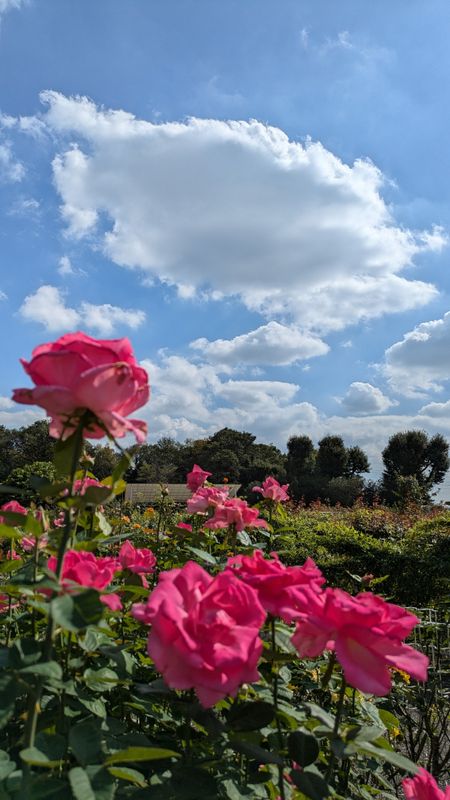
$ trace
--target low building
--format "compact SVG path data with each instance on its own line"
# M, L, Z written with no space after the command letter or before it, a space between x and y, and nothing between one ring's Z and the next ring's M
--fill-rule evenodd
M163 492L167 492L167 496L174 502L178 504L185 504L192 494L189 488L184 484L165 484L153 483L149 484L139 483L128 483L125 492L125 501L134 504L150 504L154 503L160 499ZM216 488L227 488L230 497L235 497L240 488L240 484L221 484Z

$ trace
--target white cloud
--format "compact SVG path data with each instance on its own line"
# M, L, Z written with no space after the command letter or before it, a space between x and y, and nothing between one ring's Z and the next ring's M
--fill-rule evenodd
M191 342L190 347L201 352L203 357L214 363L230 364L265 365L288 365L300 360L326 354L329 348L322 340L308 333L303 332L292 326L286 326L273 321L248 333L237 336L232 339L218 339L210 342L204 337Z
M49 285L43 285L33 294L27 296L19 310L19 312L23 319L34 322L40 322L49 332L55 332L64 329L72 329L77 327L80 322L80 315L76 310L66 306L64 300L63 296L57 288Z
M419 414L433 418L440 419L446 421L447 425L450 418L450 400L448 401L439 403L435 402L430 403L424 406L420 409Z
M68 307L65 302L63 293L56 287L48 285L43 285L33 294L27 296L19 310L19 314L27 321L40 322L49 332L85 327L89 330L93 330L102 335L108 335L113 333L115 329L126 326L136 330L145 320L145 313L139 310L131 309L123 309L109 304L95 305L83 301L78 309Z
M450 311L440 319L421 323L411 331L406 333L401 341L397 342L387 349L385 355L385 364L383 369L390 383L395 390L406 395L420 396L429 391L440 391L444 383L450 379Z
M0 15L10 10L17 9L24 5L24 0L0 0Z
M389 408L397 404L381 392L383 391L367 382L353 382L349 387L344 397L342 398L341 403L345 411L350 414L359 415L377 414L385 412Z
M150 440L155 440L163 436L170 436L182 441L188 438L203 438L226 426L255 433L259 441L272 442L284 450L291 435L309 435L315 444L324 436L329 434L342 436L347 446L359 445L367 452L375 477L382 471L381 453L391 435L399 431L411 429L425 430L431 435L440 432L450 436L450 415L443 410L437 415L427 406L415 414L386 414L386 398L380 400L376 387L371 387L375 399L373 412L365 414L350 412L347 416L321 414L315 406L299 399L299 385L289 382L256 380L232 380L223 372L224 368L202 363L198 365L178 355L167 355L163 350L157 361L144 361L142 365L148 369L153 398L142 413L149 421Z
M54 136L79 140L56 157L53 164L55 184L63 202L61 208L70 237L91 237L94 245L100 244L107 256L124 267L141 269L149 276L177 286L182 295L208 291L239 297L251 310L314 330L336 330L363 319L421 306L437 293L431 284L404 278L400 274L421 252L440 251L447 239L439 228L419 233L397 225L381 194L384 178L380 171L369 161L359 160L349 167L318 143L290 141L284 132L255 121L246 122L192 119L182 123L156 123L140 120L125 112L102 110L85 98L67 98L53 91L41 95L49 107L43 119Z
M17 182L21 181L25 174L25 169L22 163L16 160L15 161L10 142L4 139L0 144L0 182Z
M108 304L96 305L84 302L80 306L80 315L84 325L89 329L93 329L104 335L112 334L116 329L120 329L121 326L125 326L135 330L142 325L145 320L146 316L143 311L135 309L125 309Z
M59 261L59 265L57 270L60 275L64 277L67 276L71 276L75 274L75 271L70 260L68 256L62 256Z

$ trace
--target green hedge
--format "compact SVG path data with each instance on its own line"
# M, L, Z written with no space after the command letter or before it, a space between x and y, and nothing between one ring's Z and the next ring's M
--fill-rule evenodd
M394 602L420 606L443 601L450 590L450 513L417 523L399 540L381 539L361 532L339 521L334 521L325 514L320 518L300 514L293 518L294 529L286 530L277 537L276 548L287 564L301 564L308 556L312 557L323 571L330 585L339 585L354 593L358 588L358 582L351 576L372 574L377 578L388 576L379 589Z

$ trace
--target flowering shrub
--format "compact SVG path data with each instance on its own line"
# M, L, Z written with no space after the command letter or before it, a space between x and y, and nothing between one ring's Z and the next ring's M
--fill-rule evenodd
M120 437L130 431L141 441L146 423L127 419L148 397L147 375L137 364L127 340L100 341L78 332L37 348L24 365L36 388L16 390L15 400L44 407L51 416L51 432L58 440L55 449L56 480L39 488L42 501L50 510L3 507L0 609L0 797L24 800L40 798L194 800L253 798L321 800L329 796L384 800L393 796L392 773L415 775L416 766L393 748L398 721L380 701L399 680L426 680L428 659L404 641L419 620L414 614L366 590L356 596L325 585L326 577L309 556L290 564L272 548L285 542L287 487L268 477L260 488L261 501L253 508L226 489L205 485L210 474L195 464L187 483L193 493L182 513L175 513L164 490L154 508L140 516L132 508L108 512L108 505L124 488L122 477L131 461L126 452L111 476L99 484L82 459L84 437ZM443 792L422 772L403 782L407 800L438 800Z

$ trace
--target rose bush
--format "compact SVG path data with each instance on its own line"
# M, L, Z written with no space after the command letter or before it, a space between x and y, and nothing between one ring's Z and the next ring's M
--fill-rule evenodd
M43 508L5 508L0 574L0 798L7 800L129 800L178 800L259 798L269 800L323 800L327 797L391 800L404 773L414 775L417 767L394 749L399 727L387 693L400 682L426 679L428 658L405 641L419 620L414 614L368 591L353 596L335 587L324 588L325 577L311 558L286 565L283 552L288 514L282 506L288 489L269 477L263 483L257 508L229 495L228 489L204 485L210 474L195 464L187 479L193 495L180 515L164 491L152 510L113 506L131 459L125 453L111 476L99 484L82 461L83 437L144 435L145 423L127 417L148 399L147 376L136 363L128 340L105 341L71 333L36 349L25 367L36 388L16 391L16 401L41 405L51 416L51 433L60 438L55 447L55 482L39 488ZM450 800L424 770L403 782L407 800Z

